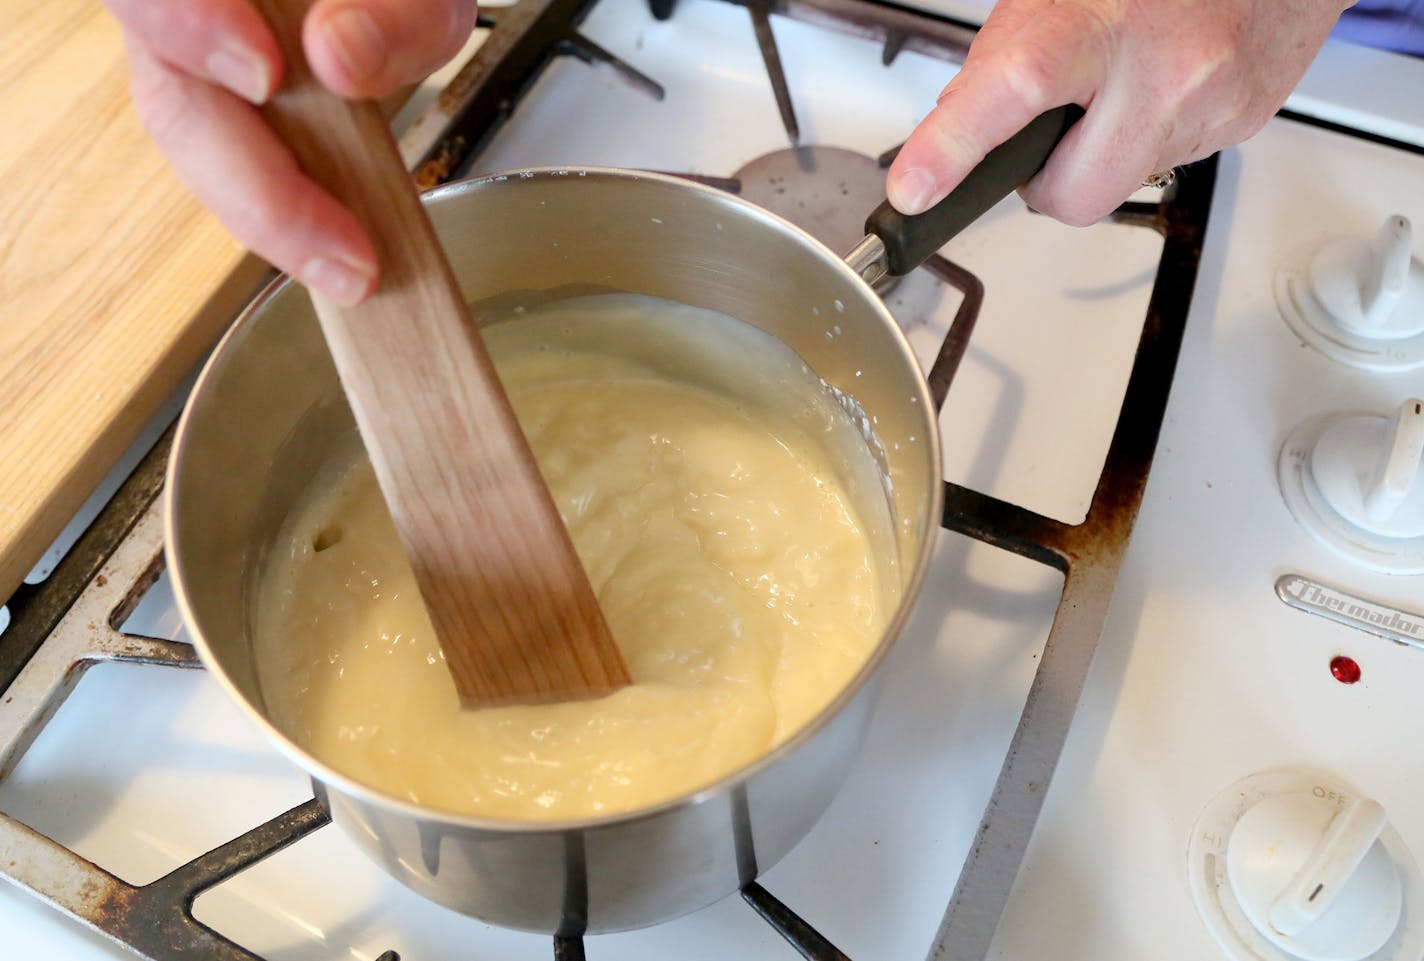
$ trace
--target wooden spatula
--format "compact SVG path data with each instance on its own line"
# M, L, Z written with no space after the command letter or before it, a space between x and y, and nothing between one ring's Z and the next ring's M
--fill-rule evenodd
M312 0L257 0L286 57L288 79L263 114L294 153L305 172L356 213L374 241L381 269L379 287L367 301L354 308L341 307L311 292L321 327L461 698L468 705L571 699L605 694L630 680L571 543L387 127L375 103L344 101L322 88L306 65L301 43L301 22Z

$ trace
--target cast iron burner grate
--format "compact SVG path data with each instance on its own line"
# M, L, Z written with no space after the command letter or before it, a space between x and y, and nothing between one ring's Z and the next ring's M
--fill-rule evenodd
M1055 568L1065 576L1062 596L1015 735L929 957L970 961L985 959L1052 778L1096 647L1156 446L1194 286L1217 171L1214 158L1192 167L1157 203L1128 203L1112 219L1158 231L1165 241L1122 408L1087 516L1079 525L1068 524L947 482L942 526ZM0 779L8 775L88 667L108 661L200 668L191 644L123 634L120 627L163 571L160 501L171 430L145 458L46 581L11 599L12 622L0 641ZM149 883L136 887L0 811L0 875L146 959L262 960L193 918L192 905L201 893L330 823L320 789L315 797ZM483 23L493 33L438 100L402 137L402 153L424 186L441 182L466 167L535 77L555 55L569 54L610 68L653 97L661 97L657 83L579 35L577 28L590 0L525 0ZM965 25L865 0L745 0L791 143L799 140L792 101L775 49L770 13L791 17L883 42L887 65L902 48L960 61L974 32ZM976 277L938 256L925 266L965 295L928 376L935 402L942 405L976 320L983 291ZM845 954L754 881L741 890L744 900L810 961L843 961ZM553 946L555 959L584 959L583 919L573 906ZM761 190L753 169L731 178L695 178L735 192ZM893 150L875 161L857 157L850 166L887 166ZM672 0L652 0L659 17L672 13ZM785 161L774 154L748 166ZM400 961L392 950L377 961Z

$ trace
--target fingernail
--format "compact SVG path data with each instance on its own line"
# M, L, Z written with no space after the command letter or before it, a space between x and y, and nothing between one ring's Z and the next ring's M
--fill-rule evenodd
M905 214L912 215L921 213L928 209L934 197L936 186L935 181L928 171L922 168L912 168L903 172L888 185L888 198L896 209Z
M374 281L374 274L370 269L338 258L316 258L307 262L299 272L298 276L302 283L344 306L352 306L364 299Z
M374 77L383 70L387 59L387 45L379 25L369 13L357 6L346 6L326 18L325 27L328 41L352 80L364 80Z
M256 105L265 102L271 93L271 72L267 63L253 52L239 47L220 47L207 56L206 66L209 73L218 83Z

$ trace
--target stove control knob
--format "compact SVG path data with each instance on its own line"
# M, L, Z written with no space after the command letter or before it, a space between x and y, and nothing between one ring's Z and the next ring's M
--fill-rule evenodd
M1424 365L1424 266L1412 254L1412 227L1408 218L1397 214L1388 217L1372 239L1356 236L1332 238L1301 258L1305 263L1285 267L1277 274L1275 294L1279 308L1292 329L1305 341L1335 359L1355 366L1379 370L1406 370Z
M1374 800L1356 799L1341 807L1337 800L1316 794L1290 793L1267 797L1242 814L1227 843L1227 871L1230 887L1252 927L1288 957L1305 961L1360 961L1380 950L1398 930L1403 910L1404 888L1399 869L1379 839L1387 824L1384 809Z
M1317 541L1338 554L1369 569L1392 574L1424 574L1424 400L1410 398L1394 414L1344 413L1309 418L1295 428L1284 443L1278 461L1278 478L1283 497L1293 516Z
M1393 416L1355 415L1340 418L1325 428L1310 455L1310 472L1325 503L1349 523L1379 537L1404 539L1424 537L1424 401L1410 398Z
M1230 961L1418 961L1424 957L1424 874L1398 830L1386 820L1384 809L1326 771L1276 768L1251 774L1223 788L1209 800L1193 826L1186 853L1192 898L1211 937Z
M1412 260L1412 226L1407 217L1394 215L1386 220L1372 241L1357 237L1338 238L1325 244L1312 259L1309 270L1310 284L1316 299L1328 317L1345 330L1360 336L1392 339L1424 333L1424 313L1416 303L1413 310L1399 310L1407 290Z

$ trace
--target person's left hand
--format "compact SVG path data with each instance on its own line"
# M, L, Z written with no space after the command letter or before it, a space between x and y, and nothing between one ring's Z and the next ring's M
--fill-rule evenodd
M274 37L257 10L244 0L103 0L124 27L132 93L141 122L187 186L246 247L340 303L357 303L372 291L380 268L368 237L355 216L300 169L291 153L255 109L280 87L285 68ZM476 23L476 0L316 0L303 20L303 52L318 80L334 93L347 98L378 98L423 78L459 51Z

